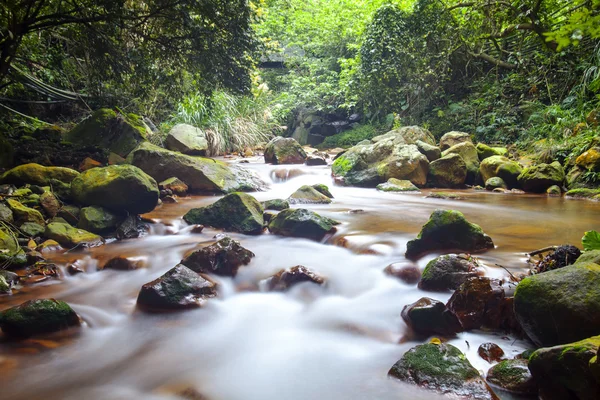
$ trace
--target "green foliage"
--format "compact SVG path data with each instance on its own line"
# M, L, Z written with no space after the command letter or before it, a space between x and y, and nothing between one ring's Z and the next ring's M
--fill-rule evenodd
M600 0L577 0L570 3L570 7L574 8L573 12L569 14L565 23L559 26L556 30L546 33L547 40L552 40L558 42L558 51L570 45L578 45L585 37L596 38L600 38L600 15L597 10L600 8Z
M326 149L339 147L346 148L353 146L364 140L369 140L378 135L384 133L385 129L378 125L365 124L350 130L325 138L324 142L317 146L320 149Z
M586 231L582 239L582 244L585 251L596 250L600 250L600 235L597 231L591 230L593 231Z

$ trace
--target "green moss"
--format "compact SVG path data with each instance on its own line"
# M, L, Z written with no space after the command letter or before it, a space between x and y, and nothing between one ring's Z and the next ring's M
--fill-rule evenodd
M58 167L47 167L33 163L20 165L4 173L0 179L1 183L11 183L20 185L25 183L43 186L51 185L54 180L67 184L73 181L79 174L79 172L68 168Z
M342 155L335 160L332 165L332 171L333 175L338 176L342 176L342 177L348 174L352 169L354 164L347 158L343 155Z
M328 233L334 231L334 226L340 223L329 218L323 217L316 213L305 209L287 209L279 213L269 224L269 229L272 233L284 236L305 238L315 240L320 240Z
M124 220L124 216L113 213L101 207L95 206L91 206L82 208L79 215L79 220L78 227L93 233L101 233L110 231L116 229L120 223Z
M289 204L327 204L331 203L331 199L327 196L318 191L311 186L305 185L296 190L288 199Z
M330 191L328 186L324 184L316 184L311 186L313 188L320 193L328 197L329 198L333 198L333 196Z
M273 210L280 211L291 208L290 207L290 203L286 200L280 199L276 199L267 201L261 203L262 205L265 210Z
M326 139L321 144L317 146L320 149L326 149L338 147L342 147L345 148L353 146L364 140L369 140L382 133L382 130L378 127L371 125L361 125L359 127L324 138Z
M569 190L566 194L567 197L576 198L591 198L595 196L600 195L600 189L599 189L577 188L579 189L573 189Z
M37 334L53 332L68 328L74 326L80 326L80 319L67 303L51 299L42 299L40 300L32 300L4 311L0 316L0 326L5 334L18 337L25 337Z
M62 246L66 248L71 248L77 246L96 246L103 243L102 237L84 230L82 229L75 228L65 223L53 222L48 224L45 231L45 236L50 239L54 240Z
M40 212L32 208L25 206L21 203L13 199L7 199L6 201L13 214L16 224L22 224L26 222L31 222L36 223L40 225L45 225L44 218Z

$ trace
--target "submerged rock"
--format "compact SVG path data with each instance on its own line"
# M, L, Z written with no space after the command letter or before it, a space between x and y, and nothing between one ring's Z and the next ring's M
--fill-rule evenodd
M479 346L478 351L478 355L483 359L490 363L497 362L501 361L503 358L505 353L499 346L493 343L484 343Z
M198 308L205 304L208 299L217 296L217 284L200 275L183 265L179 264L157 279L142 286L137 299L137 303L139 307L153 311Z
M6 310L0 313L0 327L6 335L19 338L24 338L35 335L54 332L78 326L81 324L79 317L66 302L49 299L39 299L37 300L31 300Z
M104 241L102 237L87 231L73 227L69 224L57 222L52 222L46 226L45 235L46 237L55 241L65 248L72 248L78 246L93 247L98 246L104 243Z
M417 346L407 351L404 355L390 370L387 374L393 377L443 394L455 396L460 399L498 399L495 395L491 392L477 371L469 362L463 353L457 348L448 344L436 344L430 343Z
M239 242L234 240L229 237L226 237L211 245L195 251L183 259L181 263L192 270L199 273L213 273L217 275L235 277L240 266L249 264L255 254L241 246Z
M427 297L423 297L416 302L405 306L402 311L401 315L406 324L418 334L427 335L431 335L438 334L444 336L452 336L458 332L462 331L461 324L455 315L441 302Z
M460 250L468 252L480 252L494 247L492 239L484 233L480 227L467 221L462 213L452 210L435 210L431 215L429 220L423 227L417 238L408 242L407 247L406 258L413 259L424 253L432 251L449 250Z
M318 191L312 186L304 185L295 192L287 199L290 204L327 204L331 203L331 199L327 196Z
M430 187L447 188L460 187L464 185L467 177L467 165L461 156L457 154L449 154L432 162L429 167L428 183Z
M297 284L305 282L313 283L319 285L325 285L326 279L308 268L300 265L290 268L281 270L268 280L267 284L269 291L284 291Z
M60 167L48 167L33 163L20 165L4 173L0 178L0 183L11 183L19 185L24 184L31 184L43 186L49 186L55 181L60 181L66 183L71 183L75 178L79 176L79 172L68 168Z
M377 185L377 190L388 192L418 192L421 190L414 185L408 180L401 180L393 178L389 178L387 182Z
M454 131L446 133L441 137L440 142L440 147L442 151L446 150L457 144L463 143L467 142L472 144L472 142L469 134L464 132Z
M114 257L106 262L102 268L102 270L109 269L123 271L128 271L135 270L139 269L143 267L143 262L139 261L132 260L124 257Z
M316 213L305 209L287 209L279 213L269 224L269 229L272 233L283 236L305 238L319 241L323 239L327 234L335 232L335 225L340 223L329 218L323 217Z
M525 395L536 395L538 390L537 385L528 367L528 361L521 359L515 359L513 360L505 360L500 362L491 368L488 372L486 379L489 383L510 392Z
M389 265L384 269L384 273L388 275L393 276L408 284L415 284L420 281L421 276L421 272L418 266L409 264L401 263L394 263Z
M565 178L564 170L559 162L554 162L550 164L541 164L527 168L518 176L518 180L522 188L527 192L534 192L541 193L546 191L551 186L556 185L561 186Z
M291 138L275 137L265 147L264 155L265 163L278 164L303 164L307 158L307 154L299 143L295 139Z
M262 232L264 227L263 209L260 203L252 196L244 193L230 193L211 205L199 208L194 208L184 215L183 218L188 224L200 224L222 229L239 232L246 234L257 234Z
M208 142L205 134L200 129L188 124L176 124L169 132L165 141L167 149L190 155L206 155L208 148Z
M431 260L424 269L418 287L423 290L434 291L438 291L455 290L469 278L478 276L478 265L476 261L470 257L457 255L444 255Z

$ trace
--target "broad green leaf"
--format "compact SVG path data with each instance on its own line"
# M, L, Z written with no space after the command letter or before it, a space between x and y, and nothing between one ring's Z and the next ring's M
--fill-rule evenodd
M585 251L596 250L600 250L600 233L594 230L590 231L586 231L582 239L582 244L584 248Z

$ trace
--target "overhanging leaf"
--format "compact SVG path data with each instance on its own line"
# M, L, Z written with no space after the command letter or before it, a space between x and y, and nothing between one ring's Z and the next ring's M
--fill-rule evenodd
M600 233L594 230L590 231L586 231L582 239L582 244L584 248L585 251L596 250L600 250Z

